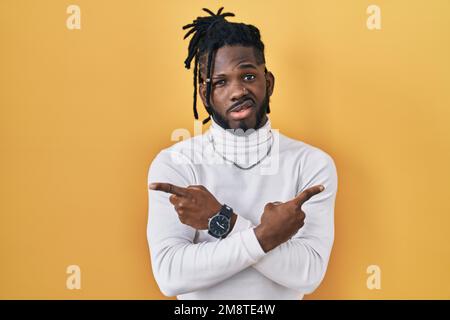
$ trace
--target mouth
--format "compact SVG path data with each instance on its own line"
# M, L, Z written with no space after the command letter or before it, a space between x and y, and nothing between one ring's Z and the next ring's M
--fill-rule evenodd
M230 117L234 120L239 120L243 119L247 117L253 112L254 106L253 100L250 99L246 99L246 100L236 106L235 106L229 111L230 115Z
M253 100L250 99L250 97L239 104L230 109L229 112L238 112L244 109L252 106L253 104Z

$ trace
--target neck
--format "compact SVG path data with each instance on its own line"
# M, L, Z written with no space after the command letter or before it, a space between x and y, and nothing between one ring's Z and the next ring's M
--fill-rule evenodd
M248 167L256 164L264 158L265 158L270 151L271 146L273 142L270 119L266 116L261 127L254 129L249 129L245 131L241 129L225 129L218 124L212 117L209 132L209 139L213 148L215 153L238 166L239 167Z

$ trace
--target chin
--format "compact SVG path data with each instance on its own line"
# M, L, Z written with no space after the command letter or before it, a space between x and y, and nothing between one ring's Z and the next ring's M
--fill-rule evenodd
M255 129L256 121L253 119L244 119L239 121L238 127L244 130L244 131L250 129Z
M231 118L225 117L213 111L213 116L215 120L219 125L225 129L241 129L245 131L249 129L256 129L256 126L261 124L261 120L265 118L265 112L261 113L260 109L256 109L253 113L246 118L238 120L235 120Z
M228 123L230 128L233 129L243 129L244 131L251 128L254 129L256 124L256 119L252 118L241 119L239 120L228 119Z

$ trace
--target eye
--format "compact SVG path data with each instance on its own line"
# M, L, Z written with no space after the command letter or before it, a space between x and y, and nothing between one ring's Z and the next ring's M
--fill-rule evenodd
M225 84L225 80L224 79L220 79L222 80L219 80L213 83L213 86L221 86Z
M256 77L255 75L251 74L247 74L244 76L244 80L251 81L255 79Z

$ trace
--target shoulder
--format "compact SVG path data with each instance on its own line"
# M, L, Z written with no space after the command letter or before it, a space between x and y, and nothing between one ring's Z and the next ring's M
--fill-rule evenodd
M170 146L161 150L155 157L152 162L152 165L157 165L162 163L171 164L180 164L181 161L184 164L189 164L194 162L193 156L194 156L196 152L201 150L203 146L203 142L204 138L203 135L198 135L177 142Z
M280 135L280 154L285 154L284 158L287 158L290 163L295 169L295 174L297 177L297 193L311 186L320 184L324 186L326 190L322 195L322 197L332 197L336 195L338 184L338 178L336 166L333 158L329 153L316 146L307 143L303 141L293 139L284 135ZM289 161L295 161L293 163Z
M194 157L197 152L196 150L201 150L203 141L202 135L196 136L179 141L170 146L159 151L154 158L151 163L148 170L148 176L150 181L151 180L172 177L184 178L187 181L195 181Z
M288 155L298 159L302 164L321 165L334 165L334 161L331 155L325 151L316 146L310 144L303 141L294 139L283 134L279 133L280 139L280 152L287 153Z
M295 162L295 166L300 174L303 178L325 175L331 177L335 180L337 180L337 171L334 159L329 153L318 147L310 144L303 141L294 139L280 133L280 154L284 158Z

